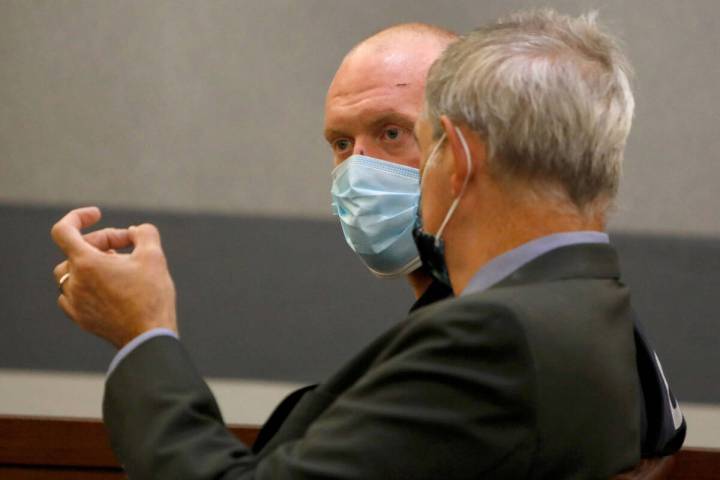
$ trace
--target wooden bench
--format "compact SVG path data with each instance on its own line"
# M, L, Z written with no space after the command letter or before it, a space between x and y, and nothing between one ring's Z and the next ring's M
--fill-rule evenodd
M97 420L27 417L0 417L0 479L7 480L92 480L126 478L110 448L103 424ZM720 480L720 451L699 449L683 449L674 459L668 480ZM251 426L231 426L231 431L247 445L253 444L259 428Z

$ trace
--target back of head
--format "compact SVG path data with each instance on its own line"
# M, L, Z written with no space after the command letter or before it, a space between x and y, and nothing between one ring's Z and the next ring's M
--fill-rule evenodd
M632 121L634 101L629 82L630 68L616 41L596 24L594 14L573 18L547 9L518 13L466 35L448 47L430 70L426 88L426 114L433 125L435 137L441 133L439 117L446 114L453 121L467 124L487 143L490 172L500 178L525 180L540 195L547 193L563 196L582 212L605 208L617 192L625 145Z

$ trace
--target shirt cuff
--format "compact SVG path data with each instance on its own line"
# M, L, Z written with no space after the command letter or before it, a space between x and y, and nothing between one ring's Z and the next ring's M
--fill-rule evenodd
M142 344L151 339L158 336L171 336L179 340L178 334L170 329L162 328L157 328L150 330L143 333L134 338L118 351L110 364L107 374L108 378L120 362L134 350Z

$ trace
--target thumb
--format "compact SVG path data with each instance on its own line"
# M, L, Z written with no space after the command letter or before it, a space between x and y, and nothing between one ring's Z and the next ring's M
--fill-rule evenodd
M161 243L160 234L157 228L151 224L141 224L143 225L129 227L128 232L128 237L130 241L135 247L134 251L143 251L161 249Z
M83 238L81 231L86 228L91 226L99 221L101 217L101 211L96 207L87 207L76 209L71 211L55 224L51 230L51 236L53 240L67 256L71 256L85 252L95 250Z

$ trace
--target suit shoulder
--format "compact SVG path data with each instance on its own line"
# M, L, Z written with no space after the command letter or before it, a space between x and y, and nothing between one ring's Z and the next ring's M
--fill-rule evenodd
M524 365L532 364L524 322L519 317L517 311L510 305L471 295L470 296L450 299L439 302L410 315L407 325L398 335L393 343L393 350L412 348L417 349L439 347L461 351L466 349L468 354L479 357L494 352L505 352L509 359L512 355L515 361L521 360Z
M442 329L455 328L473 330L504 331L513 332L517 334L522 334L523 324L520 317L521 313L512 302L508 301L501 297L487 295L483 292L444 300L423 309L411 315L409 319L409 327L419 329L437 327Z

